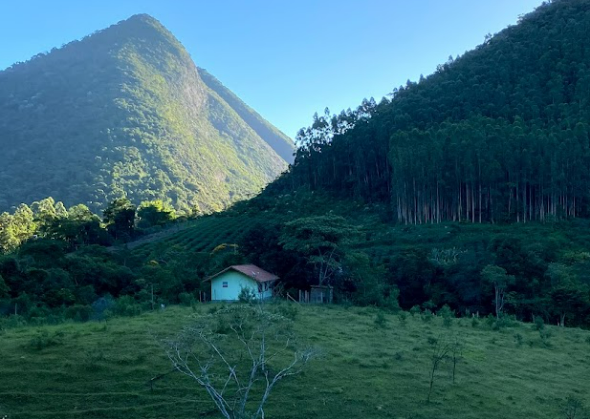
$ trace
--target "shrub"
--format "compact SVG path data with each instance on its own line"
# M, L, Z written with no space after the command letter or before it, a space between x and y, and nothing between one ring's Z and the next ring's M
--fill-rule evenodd
M421 313L421 310L419 306L418 305L414 305L409 311L412 316L413 316L417 315Z
M443 317L443 325L446 327L450 327L452 324L455 317L454 312L451 310L449 306L445 304L437 313Z
M552 334L550 331L546 329L541 329L543 330L539 330L539 333L542 344L546 347L550 347L551 345L550 339L552 335Z
M280 304L277 309L278 313L287 318L291 320L295 320L299 312L299 307L294 303L290 303L286 302L288 303Z
M474 317L473 317L471 321L471 325L473 328L477 328L478 327L480 322L478 318Z
M383 329L384 328L387 326L387 320L383 312L379 311L376 315L375 319L374 320L375 327Z
M534 318L533 329L539 331L543 330L545 327L545 323L542 317L540 316L535 316Z
M192 294L185 292L181 292L183 293L178 294L178 299L181 305L188 306L193 306L196 302L195 296Z
M91 306L83 305L73 305L75 306L68 307L65 311L65 318L83 322L88 321L91 317L93 313L93 309Z
M218 334L225 335L229 334L232 331L230 322L228 318L224 316L219 316L217 319L217 323L216 323L214 328L214 332Z
M254 302L256 299L256 295L254 291L249 287L242 287L240 292L238 296L238 300L242 303L249 303L247 304Z
M565 415L566 419L574 419L579 417L582 418L588 417L584 414L586 410L582 401L577 397L572 395L568 395L565 401L564 410Z
M433 318L433 314L429 309L425 309L421 317L424 322L430 322Z
M115 308L114 309L114 313L121 316L133 316L141 314L141 308L139 304L130 296L123 296L116 300Z
M408 317L407 312L403 311L402 311L398 313L398 317L400 321L400 324L405 325Z
M49 334L46 330L42 330L37 332L37 333L28 343L29 348L39 351L50 347L59 345L63 343L63 333L61 332L56 333L51 336Z
M115 306L115 302L111 296L107 295L98 299L92 303L92 309L93 313L92 314L91 319L96 320L104 320L109 317L112 313Z
M485 323L489 328L493 329L496 322L496 317L491 314L490 314L486 317L485 318Z
M502 315L493 322L492 326L492 330L498 331L499 330L505 328L514 326L515 322L510 316Z
M514 336L516 343L518 346L522 346L524 340L522 335L517 333Z

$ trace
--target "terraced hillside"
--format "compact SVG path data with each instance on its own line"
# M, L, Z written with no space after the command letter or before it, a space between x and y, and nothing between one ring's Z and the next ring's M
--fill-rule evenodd
M163 249L177 248L184 251L201 252L212 252L217 246L225 243L230 244L234 244L256 224L260 219L249 217L222 217L213 215L205 217L193 222L191 226L161 239L138 246L134 250L134 254L138 257L144 259L149 259L161 253Z

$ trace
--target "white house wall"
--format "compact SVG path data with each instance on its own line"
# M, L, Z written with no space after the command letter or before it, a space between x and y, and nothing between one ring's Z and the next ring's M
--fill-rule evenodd
M211 282L211 301L233 301L237 300L242 288L250 288L255 294L260 296L263 298L268 298L272 297L272 290L268 282L265 286L269 289L264 290L265 284L262 283L263 291L260 295L258 292L258 282L241 273L230 270L210 280ZM224 282L227 283L227 287L223 287Z

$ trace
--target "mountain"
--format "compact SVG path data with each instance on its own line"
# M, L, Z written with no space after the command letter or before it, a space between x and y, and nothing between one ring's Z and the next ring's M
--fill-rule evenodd
M262 138L288 163L292 163L294 158L294 148L293 141L283 133L267 121L255 111L246 104L230 90L223 85L219 80L202 68L198 68L199 74L207 86L224 100L243 120L247 122L254 131Z
M155 19L146 15L136 15L127 20L45 54L39 54L26 63L18 63L0 73L0 191L0 210L25 202L31 202L50 195L68 205L86 203L96 211L117 196L126 195L134 202L158 198L167 200L179 208L199 206L205 211L218 210L232 202L257 192L285 169L292 156L293 142L246 105L208 73L199 71L179 41Z
M385 99L379 103L368 99L355 111L317 117L312 126L298 134L304 146L298 150L293 170L278 187L301 187L328 191L343 197L387 204L392 212L387 216L392 221L414 224L450 221L491 222L521 222L590 216L590 50L587 40L590 23L590 8L587 0L559 0L545 3L533 12L521 18L519 23L486 40L474 50L440 65L435 74L394 90L391 100Z

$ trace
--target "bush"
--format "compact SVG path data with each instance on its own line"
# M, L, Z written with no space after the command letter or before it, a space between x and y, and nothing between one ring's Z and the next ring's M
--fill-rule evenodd
M496 322L496 318L494 315L490 314L486 317L485 318L485 323L490 329L494 329L494 326Z
M550 339L552 335L552 334L550 331L546 329L541 329L543 330L539 330L539 333L542 344L546 347L550 347L551 345Z
M514 326L515 322L515 321L512 317L505 315L503 315L498 318L492 323L492 330L498 331L504 328L510 327Z
M257 299L255 292L249 287L242 287L238 297L239 302L248 304L253 302Z
M398 317L400 321L400 324L405 325L408 317L407 312L403 311L402 311L398 313Z
M443 317L443 325L446 327L450 327L452 324L455 317L455 315L448 305L445 304L437 313Z
M414 305L409 311L412 316L419 315L421 312L421 310L419 306L418 305Z
M38 331L37 333L28 343L29 348L39 351L54 346L61 345L63 342L63 332L58 332L51 336L49 334L46 330L42 331Z
M433 318L433 314L429 309L425 309L421 317L424 322L430 322Z
M545 324L544 319L540 316L536 316L534 317L533 330L541 331L545 328Z
M387 320L383 312L379 311L376 315L375 319L374 320L375 327L383 329L384 328L387 326Z
M3 322L3 328L14 328L18 327L25 326L27 323L26 319L23 316L19 315L9 315Z
M479 327L479 323L480 323L479 319L475 317L473 317L471 321L471 325L474 329L475 328Z
M183 293L178 294L178 299L181 305L188 306L193 306L196 302L195 296L192 294L185 292L181 292Z
M68 319L84 322L90 320L93 313L93 309L91 306L83 305L73 305L75 306L68 307L65 311L65 318Z
M299 312L299 310L298 306L294 303L290 303L286 302L288 303L280 304L277 309L279 313L280 314L286 318L290 319L291 320L295 320Z
M232 332L231 326L230 322L227 317L223 316L219 316L217 319L217 323L216 323L214 328L214 332L221 335L226 335Z
M91 320L104 320L108 318L112 313L115 307L115 302L113 298L109 295L107 295L98 299L92 303L92 313Z
M522 335L517 333L514 336L516 343L518 346L522 346L524 340Z
M115 306L113 312L118 315L123 316L133 316L141 314L141 307L132 297L128 296L123 296L116 300Z

